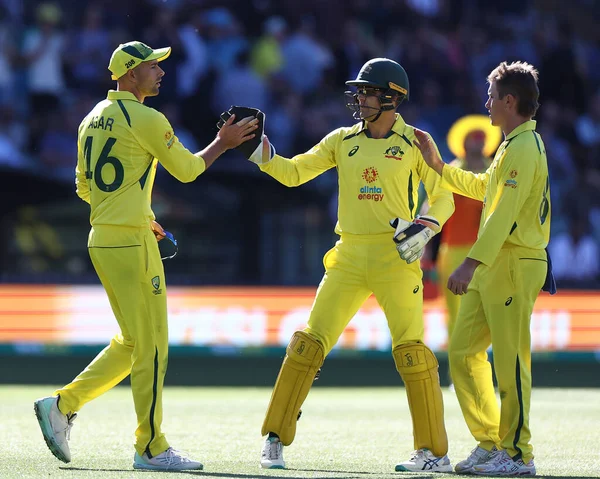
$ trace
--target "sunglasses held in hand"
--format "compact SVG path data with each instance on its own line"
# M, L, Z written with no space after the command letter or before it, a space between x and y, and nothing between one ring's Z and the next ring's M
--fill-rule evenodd
M165 230L164 232L165 238L169 240L168 242L163 241L159 242L159 248L161 255L161 260L172 259L177 255L178 251L178 243L173 234Z

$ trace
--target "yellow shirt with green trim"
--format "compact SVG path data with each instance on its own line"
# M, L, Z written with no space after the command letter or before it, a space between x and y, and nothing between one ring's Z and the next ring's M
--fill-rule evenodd
M477 240L467 256L490 266L494 261L501 248L506 245L514 245L542 251L549 243L551 209L547 161L545 147L540 135L535 131L536 121L529 120L514 129L499 147L492 163L485 173L476 174L445 164L442 173L442 185L454 192L479 200L484 203Z
M397 217L412 221L417 213L419 181L423 182L429 198L430 207L428 215L435 217L442 225L455 210L452 194L440 186L441 178L426 165L420 152L413 143L415 138L413 127L406 124L400 115L396 113L396 121L386 138L376 139L371 138L365 122L358 123L351 127L343 127L333 131L306 153L295 156L290 159L275 155L273 159L259 168L287 186L299 186L332 168L337 168L339 189L338 220L335 229L337 234L349 233L359 235L369 235L391 233L390 220Z
M168 172L182 182L191 182L205 170L205 162L184 147L179 141L166 117L161 113L140 103L132 93L110 90L106 99L98 103L80 124L78 132L78 160L76 170L76 189L78 196L91 205L90 220L92 228L88 246L117 245L125 241L114 229L110 233L100 234L101 226L118 226L138 228L148 227L155 217L151 207L151 195L158 162L162 164Z

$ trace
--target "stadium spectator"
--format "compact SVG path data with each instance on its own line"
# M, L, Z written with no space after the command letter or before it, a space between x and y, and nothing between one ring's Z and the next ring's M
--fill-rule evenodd
M585 208L571 208L568 218L567 229L553 238L549 247L553 263L553 269L557 280L588 282L597 280L600 274L600 254L598 245L591 233L588 212Z
M355 75L366 59L381 56L396 59L410 71L415 94L403 113L411 124L434 133L435 139L444 137L451 123L465 114L483 113L487 85L480 80L497 62L519 56L531 62L540 61L542 98L538 126L547 141L553 198L578 192L590 199L590 217L600 216L600 153L597 140L600 81L600 45L597 39L598 2L575 0L567 3L518 1L498 5L477 0L467 6L460 0L387 2L375 10L362 0L254 2L231 0L223 7L212 2L144 0L133 2L114 0L75 3L64 0L40 3L6 0L0 18L0 101L12 109L12 125L22 125L16 137L11 127L9 145L18 149L8 162L24 169L35 163L37 171L70 186L41 160L39 146L49 130L56 129L48 117L103 93L108 88L103 63L94 61L110 44L122 42L133 36L180 45L171 61L173 67L162 88L180 103L182 124L200 144L211 141L215 132L217 89L244 50L250 53L250 68L262 78L266 91L252 87L269 107L268 125L277 120L278 146L295 151L309 148L328 131L347 124L347 115L340 111L338 84ZM223 161L216 170L237 180L256 173L234 161ZM565 202L554 202L553 231L561 232L568 222ZM337 193L334 181L320 185L325 199ZM592 221L594 240L600 245L600 222ZM160 108L164 99L158 97L147 103ZM439 143L442 156L449 157L444 141ZM335 22L327 21L329 12L335 12ZM248 65L237 65L234 70L242 72ZM218 208L215 197L206 199Z
M28 84L30 103L30 129L29 146L32 151L36 151L39 147L39 143L43 130L49 126L49 114L60 107L61 97L65 90L65 82L63 70L63 61L65 49L65 38L60 24L62 17L62 11L56 3L41 3L36 10L36 25L26 32L23 44L22 59L28 69Z

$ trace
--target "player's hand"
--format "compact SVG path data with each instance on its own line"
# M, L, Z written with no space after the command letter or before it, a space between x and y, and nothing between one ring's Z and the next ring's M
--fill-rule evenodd
M258 127L259 120L255 117L249 116L242 119L236 123L234 123L236 117L233 113L223 124L217 134L217 136L223 146L227 149L235 148L256 136L254 132Z
M258 165L264 164L271 160L275 154L275 148L269 143L264 133L266 116L263 112L255 108L239 106L232 106L229 110L221 113L219 122L217 124L217 128L222 129L232 115L245 116L251 116L257 120L258 125L253 137L235 147L239 151L250 161ZM269 144L269 148L265 151L265 142Z
M463 262L450 276L446 287L455 295L462 295L467 293L468 287L471 281L475 271L480 262L471 258L466 258Z
M437 151L430 135L424 131L414 127L414 133L416 138L414 142L417 147L420 151L427 165L441 175L444 164Z
M390 221L390 225L395 229L393 239L396 244L396 248L401 258L409 264L419 259L423 256L425 246L428 242L440 229L439 222L434 218L430 216L418 216L413 223L400 218L396 218Z
M157 222L153 220L152 222L151 220L151 229L156 237L157 241L160 241L166 237L166 234L164 228Z

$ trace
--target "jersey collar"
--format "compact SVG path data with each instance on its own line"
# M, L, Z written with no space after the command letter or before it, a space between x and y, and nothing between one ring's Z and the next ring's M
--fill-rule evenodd
M135 101L139 103L139 101L132 92L124 91L109 90L107 95L107 99L110 100L131 100Z
M513 138L523 132L529 130L535 130L536 126L536 121L534 120L528 120L517 127L506 136L505 140L509 140Z
M395 114L396 119L391 129L395 133L401 136L404 132L406 125L404 120L399 113ZM367 123L364 119L357 125L360 125L358 132L358 134L362 133L367 131Z
M406 123L402 117L398 112L394 115L396 116L396 120L393 126L392 127L392 131L393 131L399 135L403 134L406 127Z

